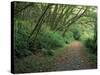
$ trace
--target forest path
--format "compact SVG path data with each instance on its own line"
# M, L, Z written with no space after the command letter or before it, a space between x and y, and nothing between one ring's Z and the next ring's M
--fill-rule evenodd
M66 51L55 60L56 62L55 66L55 70L59 71L64 70L72 70L87 69L96 68L96 64L93 63L88 56L88 52L87 54L86 50L83 50L87 48L82 44L82 43L78 41L75 41L70 44L69 45L67 48L66 47L64 51Z

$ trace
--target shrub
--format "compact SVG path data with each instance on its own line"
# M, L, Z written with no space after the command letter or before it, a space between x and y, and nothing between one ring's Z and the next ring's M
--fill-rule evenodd
M32 38L30 42L31 46L30 44L31 48L30 46L31 50L33 50L35 52L37 52L38 49L41 49L41 51L44 50L48 50L43 52L47 53L49 55L53 55L53 53L52 49L55 49L59 47L63 47L63 46L65 43L62 36L60 34L49 31L47 32L41 32L40 35L39 33L37 38L34 43L34 41L32 41ZM36 49L34 49L34 48L35 48Z
M73 42L71 41L75 40L73 36L73 32L70 31L66 32L66 33L64 37L65 42L68 43Z
M44 55L48 55L53 56L54 54L54 50L50 50L42 49L42 51Z
M79 40L80 36L80 32L79 31L74 31L73 33L75 34L73 36L75 40Z
M26 26L27 25L23 25L26 24L22 21L20 21L16 20L15 23L14 34L15 32L14 39L14 43L15 55L20 58L21 57L27 56L31 54L31 51L28 50L28 44L27 40L28 36L28 30Z
M85 42L86 47L89 48L91 53L96 54L97 54L97 42L92 39L87 39Z
M58 47L62 47L64 45L64 41L62 36L60 34L49 31L50 32L44 32L40 33L40 36L38 38L40 42L40 44L41 44L43 48L50 49L54 49Z
M34 38L30 38L32 39L28 40L29 33L30 35L31 29L32 29L30 24L29 23L31 22L20 20L17 19L15 22L15 27L14 25L15 29L14 27L15 36L14 34L15 47L14 48L16 52L15 53L16 56L18 57L22 57L30 55L31 53L35 53L35 54L42 51L43 48L47 50L48 55L53 55L53 53L52 49L59 48L57 47L62 47L64 45L64 41L62 36L58 33L56 32L54 33L53 31L41 32L39 33L35 41L34 42ZM34 34L33 35L34 37Z

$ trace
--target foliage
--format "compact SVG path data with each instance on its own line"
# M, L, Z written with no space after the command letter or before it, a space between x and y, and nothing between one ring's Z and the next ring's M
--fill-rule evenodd
M70 43L75 40L73 36L73 32L69 31L65 34L64 39L66 43L66 44Z
M53 32L42 32L44 33L40 33L41 38L39 38L40 40L41 46L43 43L43 48L50 49L52 48L53 49L57 47L62 47L64 45L64 41L61 35L56 32L55 33Z
M85 43L86 47L90 49L90 51L89 52L93 54L97 54L97 42L95 40L91 39L87 39Z
M28 29L29 28L26 28L24 21L19 20L21 21L17 20L15 22L15 36L14 34L15 42L15 50L16 52L15 53L17 57L22 57L30 55L31 53L28 49L27 51L28 47L27 39L28 37L28 31L27 33Z
M16 72L27 72L38 71L42 69L44 71L49 69L51 65L48 63L54 63L50 60L53 59L54 61L53 57L56 57L56 53L63 52L64 52L63 50L59 51L59 48L63 48L64 47L75 40L79 40L81 42L88 48L87 52L90 53L90 56L95 62L97 50L97 28L96 30L97 25L96 20L97 22L97 7L93 6L70 5L58 4L39 3L23 2L14 2L14 46L16 61L15 61L17 65L15 65L16 69L17 69ZM43 58L41 58L38 56L43 56ZM40 63L38 62L39 60L40 62Z
M51 31L47 31L47 32L42 32L38 35L37 39L35 41L32 41L32 38L30 43L32 44L30 45L31 47L30 48L32 48L32 50L34 50L35 53L34 47L35 49L40 49L43 50L45 52L45 50L48 50L46 51L48 53L48 55L52 55L53 52L51 50L59 47L63 47L65 43L62 36L56 32L55 33ZM33 47L33 48L32 47ZM44 50L43 49L44 49ZM51 53L50 53L51 52Z

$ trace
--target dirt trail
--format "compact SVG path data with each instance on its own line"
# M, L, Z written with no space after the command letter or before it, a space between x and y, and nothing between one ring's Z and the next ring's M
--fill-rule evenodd
M83 49L85 49L84 45L78 41L75 41L71 43L68 47L67 49L66 47L64 54L60 56L56 59L55 70L59 71L60 69L60 71L63 70L74 70L83 69L87 69L96 68L96 64L92 64L94 63L89 59L87 52Z

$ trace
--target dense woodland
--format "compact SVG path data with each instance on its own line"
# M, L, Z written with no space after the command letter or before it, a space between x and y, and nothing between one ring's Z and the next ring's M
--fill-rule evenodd
M15 59L16 65L15 64L16 72L33 72L42 71L39 69L42 69L44 71L51 71L49 70L52 64L50 65L51 61L52 63L57 54L60 55L58 54L64 51L62 49L69 44L74 41L77 40L83 43L86 48L87 48L87 52L90 54L90 58L96 63L97 49L97 7L95 6L91 6L73 5L57 4L39 3L20 2L14 2L14 38L15 44L14 42L15 57L16 61ZM41 61L39 58L40 57L44 57L44 60ZM38 63L39 61L40 60L40 63ZM37 67L34 66L38 65L37 66ZM40 65L42 64L43 66Z

